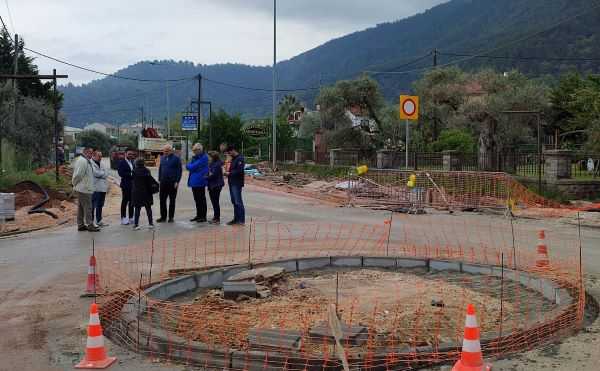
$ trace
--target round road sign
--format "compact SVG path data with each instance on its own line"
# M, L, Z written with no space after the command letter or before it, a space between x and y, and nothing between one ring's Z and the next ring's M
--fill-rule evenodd
M416 104L413 100L409 98L410 99L406 99L403 103L402 109L405 115L409 116L413 116L415 114L416 110Z

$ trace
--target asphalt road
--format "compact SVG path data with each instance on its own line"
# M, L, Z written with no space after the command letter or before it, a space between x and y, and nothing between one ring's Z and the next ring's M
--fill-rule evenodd
M0 355L0 370L59 370L72 369L72 365L81 357L85 347L85 335L90 299L79 298L85 287L87 268L93 237L95 245L107 248L136 243L151 237L150 231L134 231L129 227L119 225L117 215L109 216L110 226L99 233L77 232L75 226L71 226L0 240ZM363 209L334 207L317 201L259 189L250 186L244 191L248 218L287 222L353 223L381 225L390 213ZM179 191L176 223L159 225L156 234L162 238L197 230L224 227L200 226L187 220L194 215L192 194L185 186ZM507 223L499 216L474 214L452 215L441 213L425 217L410 216L414 224L426 223L424 230L444 228L451 221L460 220L468 229L453 232L458 236L468 232L469 228L485 222L489 225ZM158 363L108 344L109 352L119 357L119 363L110 369L119 370L159 369L164 370L180 370L184 367ZM583 250L586 273L600 278L600 230L583 229ZM529 229L534 237L536 229L545 228L553 233L554 239L568 241L571 246L577 238L577 227L549 221L519 220L519 228ZM222 220L226 221L233 213L225 191L222 195ZM401 238L402 232L400 227L394 229L392 239ZM159 212L156 203L153 211ZM477 231L483 235L487 231Z

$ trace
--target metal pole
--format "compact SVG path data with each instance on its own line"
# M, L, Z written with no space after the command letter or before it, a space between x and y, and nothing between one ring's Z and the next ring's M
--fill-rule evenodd
M199 142L201 128L202 124L202 116L201 105L202 85L202 75L198 73L198 116L197 135L198 139L197 139Z
M57 184L59 181L59 173L58 150L59 131L58 124L58 99L57 86L56 69L53 69L53 84L54 106L54 138L55 144L54 142L55 148L55 176Z
M276 137L277 133L276 124L276 58L277 54L276 43L276 33L277 29L276 24L276 0L273 0L273 27L274 31L273 40L273 71L272 105L272 156L272 166L274 171L277 167L276 164L277 160L276 143Z
M214 149L213 144L213 132L212 113L212 102L209 102L209 147L211 150Z
M542 189L542 152L541 131L541 117L539 113L537 115L537 124L538 156L538 191L541 195Z
M166 81L166 94L167 114L167 124L166 122L167 128L167 140L170 136L170 104L169 87L169 83L170 82Z
M408 164L409 158L409 145L410 141L409 132L409 120L406 120L406 140L405 147L406 145L405 152L405 160L406 170L408 170L409 166L409 162Z

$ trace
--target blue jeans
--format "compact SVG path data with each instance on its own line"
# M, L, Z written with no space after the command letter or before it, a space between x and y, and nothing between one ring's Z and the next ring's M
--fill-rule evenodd
M99 223L102 219L102 211L105 201L106 193L104 192L94 192L92 196L92 210L93 214L92 219L95 216L96 223Z
M233 221L237 223L245 223L245 210L242 197L242 186L236 185L231 185L230 183L229 187L230 195L234 210L234 216Z

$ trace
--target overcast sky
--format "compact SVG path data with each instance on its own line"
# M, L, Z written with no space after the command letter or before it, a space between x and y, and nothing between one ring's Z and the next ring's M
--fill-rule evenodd
M27 47L84 66L110 73L142 60L169 59L190 61L203 64L234 62L256 65L272 64L272 0L30 0L8 0L10 15L4 1L0 1L0 13L11 32L24 36ZM397 20L423 11L446 0L278 0L278 60L288 59L334 38L384 22ZM80 84L100 77L40 57L36 61L42 73L51 73L52 68L70 75L70 82Z

